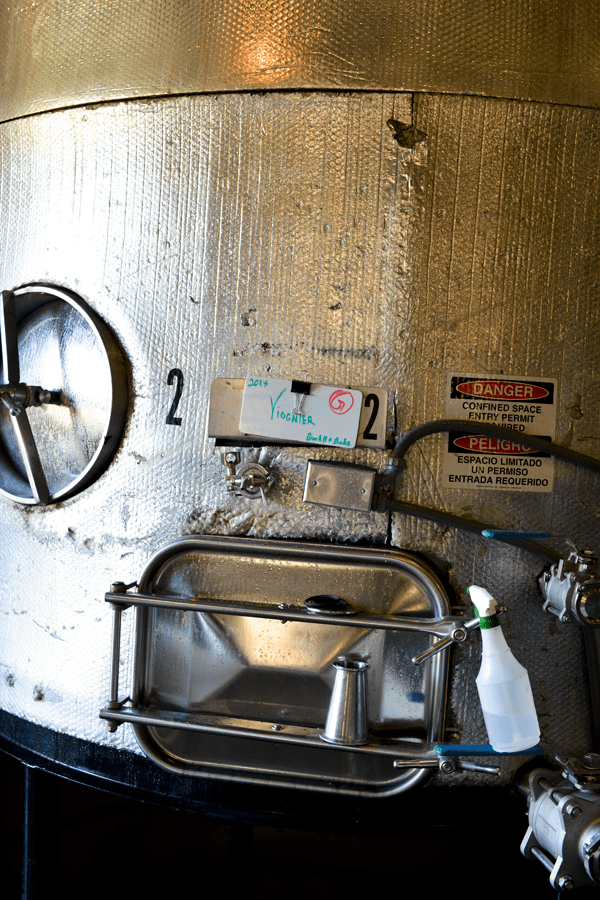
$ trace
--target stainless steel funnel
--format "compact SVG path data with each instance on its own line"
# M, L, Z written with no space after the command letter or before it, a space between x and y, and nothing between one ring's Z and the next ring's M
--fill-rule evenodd
M349 745L364 745L369 743L366 680L366 671L370 666L363 661L343 657L336 660L333 665L336 670L336 674L324 730L320 736L322 740L331 743Z

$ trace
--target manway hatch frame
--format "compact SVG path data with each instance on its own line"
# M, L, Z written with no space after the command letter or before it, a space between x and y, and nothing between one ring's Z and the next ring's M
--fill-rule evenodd
M380 798L402 792L428 778L429 769L417 767L417 760L435 742L442 740L447 689L449 635L465 620L451 615L447 593L433 569L415 554L393 549L203 535L184 537L165 546L152 557L137 586L118 583L105 595L114 613L110 699L100 714L111 730L128 721L141 748L151 760L170 773ZM369 743L363 746L332 744L321 739L334 673L332 663L341 656L368 661ZM130 606L136 607L134 662L131 697L119 700L119 666L122 612ZM308 594L334 594L347 602L346 612L313 612L304 604ZM416 666L412 659L439 645L424 665ZM406 764L414 757L415 767Z

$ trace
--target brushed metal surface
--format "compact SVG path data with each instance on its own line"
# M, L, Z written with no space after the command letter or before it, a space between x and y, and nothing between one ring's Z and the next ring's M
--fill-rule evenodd
M176 0L116 0L100 3L95 0L38 0L34 3L4 5L0 11L0 121L62 107L137 97L229 91L300 89L406 90L505 97L593 107L600 106L600 63L597 50L600 36L600 11L595 0L579 0L569 3L538 0L444 0L426 4L417 0L373 0L368 4L358 1L324 0L316 5L295 0L272 0L258 5L254 0L198 0L183 3Z
M244 377L253 370L291 375L306 370L314 380L376 385L389 382L381 370L395 371L392 333L383 341L380 321L397 322L393 309L399 284L410 284L411 261L404 260L415 204L411 194L415 154L399 154L386 123L389 117L409 121L411 102L407 96L287 94L254 98L249 95L145 101L46 114L2 125L1 218L10 226L2 261L2 283L10 288L38 281L72 287L114 331L132 370L129 418L123 442L107 471L85 492L48 510L24 508L2 501L1 585L2 607L0 702L8 711L56 729L140 752L128 726L110 738L96 712L105 703L109 669L110 618L102 597L113 580L135 580L157 548L188 532L358 541L368 532L373 541L386 541L387 516L306 510L301 500L306 462L315 448L250 450L243 459L273 465L278 473L277 492L269 492L269 506L228 495L219 453L205 435L210 384L216 376ZM167 377L176 366L183 370L184 386L178 411L182 426L165 424L176 390ZM124 614L122 655L124 673L130 660L131 615ZM360 462L377 466L382 451L357 451ZM319 450L320 458L334 458L333 451Z
M446 660L438 655L430 666L418 667L410 659L431 645L431 636L412 632L386 632L370 628L214 614L146 608L137 610L136 661L133 690L134 707L148 712L165 710L290 726L324 727L334 682L333 662L342 655L369 662L369 727L376 736L433 741L441 733L446 681ZM338 593L359 613L430 618L449 614L446 592L433 571L415 557L398 551L202 536L182 540L160 550L139 579L141 593L265 604L284 604L304 610L304 600L319 590ZM393 793L415 784L415 772L398 773L390 763L361 757L354 760L316 748L264 747L257 752L265 758L250 772L248 756L257 757L247 739L229 739L219 732L194 738L186 731L135 725L133 730L147 753L166 768L175 771L185 762L191 774L230 778L234 772L242 779L294 784L302 777L315 784L334 781L358 792Z
M460 604L472 582L486 586L508 610L503 627L514 653L530 674L544 738L566 753L582 753L590 747L589 701L580 631L543 614L536 581L540 564L525 553L407 517L320 508L301 503L307 458L336 459L333 451L287 447L248 451L245 458L277 469L278 479L267 506L227 496L219 454L206 434L210 385L214 377L241 378L254 373L294 377L305 371L315 382L377 385L389 390L398 431L443 415L448 371L537 375L559 379L558 442L600 457L598 204L600 114L593 110L472 97L390 94L281 93L140 100L47 113L0 125L0 213L7 237L0 260L2 289L43 281L71 288L90 304L115 332L132 368L132 397L125 439L108 470L87 491L50 509L26 509L0 498L0 706L39 724L105 744L138 750L128 725L109 737L97 716L109 685L111 621L102 597L113 580L135 580L157 548L187 532L378 543L414 549L437 558ZM557 463L555 492L544 496L442 489L439 485L443 438L432 436L412 448L396 496L466 514L497 527L551 530L597 550L598 516L596 477ZM475 640L454 651L447 721L464 742L485 743L474 678L480 659ZM411 149L399 146L386 123L390 118L415 125L427 136ZM165 423L175 393L167 375L176 367L185 375L176 428ZM356 450L351 460L378 468L384 452ZM124 614L123 675L131 663L131 622ZM518 764L507 759L500 784ZM467 774L451 777L477 782L482 776Z
M444 373L454 370L558 377L557 441L600 458L600 308L596 300L600 282L597 247L600 225L598 200L600 119L597 112L474 98L419 96L416 100L416 125L428 134L429 175L423 224L423 262L417 286L419 323L415 328L415 379L406 399L406 416L399 416L403 432L421 422L445 416ZM580 630L563 628L542 613L535 579L540 565L525 554L470 539L451 529L393 516L393 542L407 548L426 547L452 564L451 579L461 593L469 582L486 586L508 609L505 633L517 658L530 672L544 739L558 746L591 744L585 699L588 689ZM441 489L443 438L432 436L415 447L402 478L402 496L509 528L547 525L555 533L574 536L577 544L597 549L600 517L598 478L564 463L556 464L556 484L552 494L493 494L486 498L482 492ZM455 680L449 705L456 722L475 721L476 699L473 679ZM454 655L458 672L476 668L478 649L474 642ZM553 544L568 553L560 537ZM477 732L484 741L486 731L477 724Z
M304 487L303 501L309 503L315 503L347 509L354 509L366 512L370 510L373 496L376 471L372 469L341 467L331 462L324 462L309 460L307 466Z

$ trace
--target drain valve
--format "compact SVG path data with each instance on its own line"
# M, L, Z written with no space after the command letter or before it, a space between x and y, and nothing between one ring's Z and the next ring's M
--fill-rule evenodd
M236 469L242 459L238 451L229 451L221 454L221 461L228 469L229 473L226 477L227 485L227 491L251 500L261 497L264 506L268 505L266 494L274 484L275 477L269 468L257 463L247 463Z

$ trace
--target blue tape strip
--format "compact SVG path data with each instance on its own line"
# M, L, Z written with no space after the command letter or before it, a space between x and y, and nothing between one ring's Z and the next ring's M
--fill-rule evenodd
M447 756L452 757L465 756L525 756L542 755L544 751L540 744L525 750L505 753L494 750L490 744L473 745L447 744L434 745L434 752L441 756Z
M483 529L482 534L485 538L500 539L548 539L552 536L550 533L542 531L517 531L505 530Z

